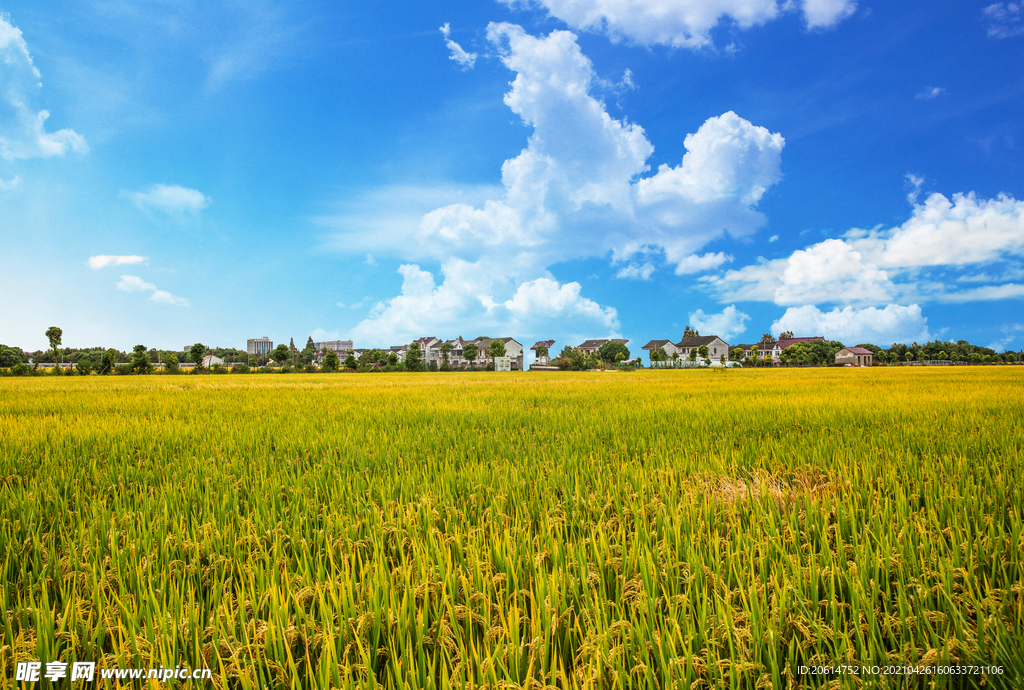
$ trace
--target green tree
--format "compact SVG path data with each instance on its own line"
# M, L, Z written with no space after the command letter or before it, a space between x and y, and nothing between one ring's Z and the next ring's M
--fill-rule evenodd
M569 346L565 346L560 354L553 362L553 364L563 370L581 371L590 369L593 365L591 360L579 349Z
M442 370L446 371L450 370L450 363L449 359L450 353L455 347L449 342L445 342L439 348L442 355L443 361L443 365Z
M315 352L316 351L316 347L311 335L308 337L306 345L304 349L309 349L314 351Z
M76 363L75 368L77 374L84 376L86 376L90 374L92 370L92 364L90 360L86 359L81 359Z
M649 358L651 362L660 362L667 361L668 357L662 346L651 350Z
M495 361L497 357L504 357L506 353L506 349L504 341L497 339L493 339L489 344L487 352L492 360L492 364L497 365Z
M476 358L479 353L479 346L475 343L471 342L465 344L463 347L463 357L471 364L471 370L475 370L474 363Z
M62 329L56 326L52 326L46 330L45 335L49 341L51 350L54 352L54 360L56 363L58 354L57 349L60 346L62 338Z
M178 374L180 371L179 360L175 353L169 351L163 358L165 371L170 374Z
M207 349L203 344L196 342L189 350L189 356L191 360L195 365L194 371L198 372L202 370L202 365Z
M688 325L684 330L683 338L695 337L699 337L699 332L695 329L693 329Z
M614 340L610 340L602 344L598 351L597 355L600 360L607 362L614 362L623 361L629 359L630 353L625 344Z
M423 354L421 346L419 342L412 342L407 349L405 360L406 369L410 371L419 371L423 370Z
M111 348L105 351L102 356L99 373L101 374L108 375L114 373L117 357L117 351Z
M546 347L542 346L536 349L536 358L540 358L548 356L550 350Z
M298 358L299 358L299 362L306 365L311 364L316 354L314 349L307 347L300 352Z
M291 350L281 342L271 353L271 357L276 364L283 366L287 364L291 357Z
M792 331L783 331L779 336L779 340L791 339L795 336L794 335Z
M358 362L353 354L349 354L346 358L344 364L347 369L356 369L358 366Z
M698 352L699 356L703 359L706 366L710 366L711 362L709 355L710 351L707 345L700 345L698 348Z
M689 355L688 357L689 361L695 363L697 359L698 353L697 348L693 348L691 347L689 351Z
M324 356L323 365L324 369L331 371L337 371L340 366L340 359L337 352L334 350L328 350Z
M10 368L22 363L23 359L21 350L18 348L11 348L4 345L0 345L0 368Z
M130 361L132 374L150 374L152 366L149 359L148 351L145 345L139 345L134 346L131 362Z

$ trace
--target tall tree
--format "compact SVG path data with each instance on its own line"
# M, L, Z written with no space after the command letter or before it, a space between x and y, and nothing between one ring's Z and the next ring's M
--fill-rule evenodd
M442 355L443 361L442 371L450 371L450 365L449 356L454 347L450 342L445 342L439 348Z
M420 371L423 367L422 349L419 342L414 341L409 346L406 353L405 362L406 369L410 371Z
M312 335L310 335L307 340L307 341L305 348L306 349L316 350L315 344L311 336Z
M205 357L207 348L202 343L195 343L189 350L189 357L195 365L195 371L201 371L202 367L203 359Z
M487 352L492 359L492 364L495 364L496 358L505 356L506 350L504 341L498 339L494 339L489 344Z
M598 351L598 358L607 362L615 362L622 361L629 359L630 353L627 347L622 343L614 340L610 340L601 345Z
M779 336L779 340L793 339L794 335L792 331L783 331Z
M291 352L287 346L281 343L272 351L271 356L276 365L286 365L291 356Z
M694 329L689 326L687 326L684 331L683 338L694 337L699 337L699 332L695 329Z
M149 359L149 355L146 346L141 344L134 347L131 362L131 370L133 374L147 374L151 373L152 367Z
M328 350L324 357L323 365L326 370L331 371L335 371L339 368L340 362L338 354L334 349Z
M764 333L760 341L763 344L774 344L777 340L769 333Z
M112 348L105 351L102 355L99 374L112 374L116 365L117 351Z
M471 364L471 370L475 370L474 365L475 360L479 352L479 346L475 343L471 342L463 345L463 357Z
M51 349L54 351L54 361L57 362L57 348L60 346L62 338L62 329L56 326L52 326L46 330L45 334L50 344Z

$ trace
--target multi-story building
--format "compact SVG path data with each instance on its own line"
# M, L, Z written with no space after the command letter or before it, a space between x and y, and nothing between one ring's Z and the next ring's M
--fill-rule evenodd
M249 355L265 355L270 353L273 349L273 344L271 340L265 336L261 338L247 340L247 351Z

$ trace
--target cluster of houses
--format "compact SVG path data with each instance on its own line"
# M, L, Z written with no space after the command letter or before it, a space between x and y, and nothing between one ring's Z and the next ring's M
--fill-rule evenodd
M499 340L504 343L505 355L494 359L495 370L518 371L524 368L524 358L523 345L511 337L465 339L460 336L455 339L445 341L436 337L422 337L414 341L419 345L424 363L429 367L432 362L440 366L445 360L445 350L449 365L458 368L469 366L485 366L493 361L488 352L492 341ZM394 353L399 361L404 361L411 344L392 346L388 348L355 348L352 341L343 341L339 340L314 343L319 356L332 349L343 359L350 355L358 359L363 353L371 349L379 349L386 353ZM477 346L477 355L471 360L465 356L465 346L472 343Z
M429 366L433 363L440 367L445 360L454 368L470 366L485 366L493 361L496 370L519 371L524 369L524 346L512 337L464 339L460 336L446 341L436 337L422 337L412 342L419 344L424 365ZM717 335L703 336L684 336L678 343L668 340L652 340L641 348L651 353L660 349L671 361L688 360L706 346L708 355L714 367L734 361L731 352L739 348L746 359L754 349L759 359L779 362L783 351L791 345L825 340L822 336L786 338L770 342L730 345ZM387 354L394 353L399 361L405 361L410 345L398 345L387 348L355 348L352 340L314 342L318 360L328 351L335 351L343 360L350 355L358 358L371 349L378 349ZM836 353L836 363L856 366L872 366L872 351L859 347L847 347ZM531 348L536 354L532 368L539 369L551 368L553 340L537 341ZM596 354L603 345L609 342L629 343L627 339L590 339L576 347L585 354ZM503 357L492 358L488 353L490 345L495 340L503 341L505 353ZM271 351L272 343L266 339L257 339L265 342L254 348L254 340L249 341L249 354ZM471 360L464 355L468 344L476 345L477 353Z
M686 336L677 343L667 340L652 340L641 348L650 352L660 349L671 359L688 359L703 346L708 347L708 355L714 365L732 362L731 352L738 349L742 351L742 358L748 358L753 350L759 359L766 360L770 358L773 363L779 362L783 351L789 347L798 343L808 343L825 340L823 336L785 338L774 341L763 341L758 343L730 345L717 335L705 336ZM871 366L873 355L872 351L859 347L845 347L836 353L835 360L837 364L848 364L854 366Z

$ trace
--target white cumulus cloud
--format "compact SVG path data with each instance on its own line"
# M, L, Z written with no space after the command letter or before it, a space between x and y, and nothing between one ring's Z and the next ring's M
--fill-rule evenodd
M807 304L823 301L876 304L891 300L895 289L886 272L873 265L864 263L860 254L843 241L832 239L792 253L781 276L781 283L774 291L774 301L781 305ZM826 301L822 299L823 295L830 295Z
M736 336L746 331L746 323L751 317L747 314L740 311L734 305L730 305L721 312L716 314L706 314L699 309L689 314L689 325L705 336L717 335L727 342Z
M831 28L854 13L858 4L852 0L802 0L801 5L808 28Z
M825 313L812 305L789 308L781 318L773 323L770 330L774 333L785 331L809 335L822 336L829 340L837 340L849 345L861 343L872 343L884 346L890 343L926 342L930 337L926 319L917 303L906 306L890 304L881 309L870 307L859 309L853 307L837 308Z
M1019 284L992 285L966 290L922 277L931 269L956 270L1000 262L1011 262L1024 256L1024 203L1002 194L994 199L979 199L973 194L955 194L951 200L940 194L931 194L923 203L915 205L913 217L895 229L850 230L843 239L830 239L795 252L785 259L766 261L700 279L724 301L746 300L773 301L780 305L820 304L881 305L896 299L916 301L967 302L1020 297ZM913 199L923 180L910 174L907 180L914 186ZM966 276L964 282L982 282L987 273ZM1017 278L1011 270L1001 274L1004 279ZM989 279L999 281L999 273Z
M560 285L555 280L548 278L539 278L520 285L511 299L505 302L505 307L516 317L524 320L533 316L556 317L571 317L580 316L608 329L618 328L617 311L610 307L602 307L597 303L580 295L581 287L576 281Z
M420 212L415 227L394 211L386 229L363 223L359 213L319 222L344 230L331 243L350 251L388 251L405 259L403 294L383 302L360 326L364 332L398 333L398 314L405 314L416 331L445 330L444 323L464 323L470 313L496 324L526 317L512 309L519 286L551 276L547 268L559 262L612 255L612 263L626 262L619 277L646 279L664 262L684 272L710 270L733 258L721 253L696 254L709 242L727 235L746 237L765 223L755 206L781 177L782 137L731 112L709 118L685 140L685 154L677 166L663 166L652 174L647 163L654 150L641 125L612 117L593 91L604 83L570 31L555 31L546 36L534 36L513 24L490 24L486 35L501 63L516 75L503 101L531 129L525 149L502 164L500 188L474 188L458 200ZM426 260L439 262L444 280L427 291L411 292L419 280L410 265L433 281L435 275L420 268Z
M800 8L808 28L824 28L833 26L854 12L857 3L852 0L802 0L798 3L773 0L502 0L510 6L540 7L575 29L605 34L614 41L625 41L642 45L663 45L675 47L702 48L712 44L711 31L723 21L734 24L742 29L764 24L777 18L787 10Z
M155 184L146 191L124 192L123 195L129 199L142 211L160 211L178 219L182 219L187 216L196 216L211 203L210 199L197 190L191 189L176 185Z
M87 262L90 268L95 270L109 266L128 265L143 263L148 258L136 255L97 255L89 258Z
M35 66L21 30L11 24L9 20L0 14L0 83L2 87L0 98L0 157L6 161L62 156L69 152L83 153L88 151L87 143L81 135L70 129L62 129L55 132L47 132L45 124L51 113L32 105L38 102L42 86L40 72Z
M130 293L137 292L150 292L149 300L157 303L170 304L176 306L189 306L189 301L184 298L178 297L164 290L160 290L153 284L148 282L137 276L131 275L121 275L120 280L116 285L117 289Z

